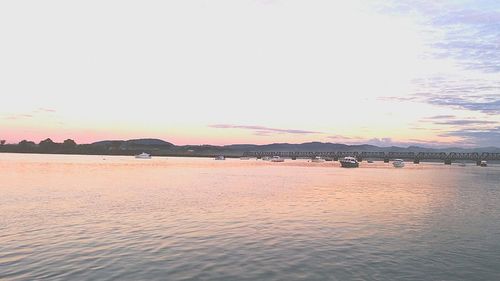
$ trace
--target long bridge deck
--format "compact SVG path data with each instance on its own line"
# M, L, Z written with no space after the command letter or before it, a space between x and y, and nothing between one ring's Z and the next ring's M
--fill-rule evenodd
M356 157L360 162L364 159L369 159L373 160L378 159L383 160L387 162L391 159L400 159L411 160L415 163L419 163L420 161L431 160L435 161L438 160L444 161L445 164L451 164L452 161L476 161L476 162L492 160L500 160L500 153L478 152L465 153L461 152L379 152L358 152L354 151L348 152L344 151L326 152L265 152L251 151L243 153L245 157L255 157L259 158L267 156L269 157L278 156L285 158L297 159L300 158L312 158L317 156L325 158L329 158L336 161L340 158L349 156Z

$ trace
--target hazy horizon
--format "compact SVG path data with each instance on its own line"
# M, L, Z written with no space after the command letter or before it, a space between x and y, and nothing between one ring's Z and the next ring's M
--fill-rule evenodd
M82 144L109 139L159 138L177 144L206 144L223 145L241 143L252 144L322 142L387 146L476 147L499 146L500 134L500 1L432 1L360 0L344 2L259 0L247 1L200 1L150 1L146 4L132 1L92 1L78 2L56 1L5 1L0 4L0 82L0 138L14 144L26 138L37 142L48 137L60 142L69 137Z
M200 144L180 144L171 142L167 139L149 138L135 138L133 139L105 139L87 143L81 143L75 142L79 145L83 144L84 145L93 144L101 142L112 141L130 141L153 140L158 140L170 143L176 146L187 146L191 145L196 146L196 145L203 146L205 145L210 146L235 146L242 145L240 146L251 145L261 146L272 145L299 145L316 143L321 144L343 145L352 146L373 146L381 148L388 148L392 147L405 148L417 147L427 149L451 149L455 148L459 149L470 150L487 148L500 149L500 147L496 146L474 146L470 147L452 146L421 144L416 143L412 144L393 144L389 145L369 143L370 142L364 143L363 142L357 143L325 142L316 141L302 142L279 142L258 144L252 143L240 143L222 144L222 145L206 143ZM62 142L69 139L63 138L61 141L55 140L49 137L50 138L44 138L39 141L35 141L27 139L22 141L32 141L37 144L44 140L50 139L56 143L64 143ZM15 145L19 143L5 142L9 145Z

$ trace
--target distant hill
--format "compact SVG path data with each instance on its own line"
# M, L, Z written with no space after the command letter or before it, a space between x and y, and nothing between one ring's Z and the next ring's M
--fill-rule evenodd
M108 140L96 142L95 142L90 145L99 146L113 146L134 147L150 146L163 147L171 147L175 146L172 143L168 142L158 139L146 138L147 139L143 139L121 140Z
M395 146L385 147L381 147L373 145L364 144L358 145L351 145L335 143L311 142L298 144L282 143L275 143L262 145L248 144L237 144L221 146L209 145L191 145L177 146L169 142L158 139L149 139L117 140L109 140L92 143L93 146L112 147L118 147L121 149L128 149L153 148L165 150L171 150L177 152L183 152L188 151L192 152L215 153L241 153L250 151L269 152L320 152L343 151L353 151L362 152L366 151L373 152L462 152L500 152L500 148L493 147L475 148L470 149L453 147L451 148L429 148L417 146L401 147Z
M500 153L500 148L494 147L464 148L451 147L449 148L429 148L417 146L401 147L396 146L382 147L367 144L353 145L334 143L310 142L298 144L282 143L275 143L262 145L250 144L237 144L221 146L209 145L186 145L178 146L164 140L151 138L146 138L142 139L120 140L108 140L100 141L89 144L69 145L65 143L54 143L49 146L44 146L29 142L17 144L0 145L0 152L35 153L48 153L83 154L106 155L133 155L143 152L152 153L153 155L174 156L206 156L221 155L237 157L242 155L246 152L412 152L416 153L421 152L455 152L459 153L468 152L475 152L480 153L485 152L496 153Z

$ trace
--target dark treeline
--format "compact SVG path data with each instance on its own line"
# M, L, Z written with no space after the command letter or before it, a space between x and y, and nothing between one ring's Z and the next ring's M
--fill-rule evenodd
M243 153L239 151L228 151L221 147L211 146L176 146L170 143L159 140L151 139L145 139L122 141L103 141L90 144L77 144L73 139L68 139L61 143L55 142L48 138L37 143L29 140L23 140L16 144L8 144L4 141L0 139L0 152L9 153L29 153L52 154L74 154L97 155L134 155L146 152L158 156L211 156L218 155L223 152L229 156L238 156Z
M105 147L94 146L90 144L82 144L78 145L74 140L68 139L61 143L55 142L48 138L38 143L28 140L23 140L16 144L6 144L5 140L0 140L0 152L27 153L44 153L67 154L101 154L108 151Z

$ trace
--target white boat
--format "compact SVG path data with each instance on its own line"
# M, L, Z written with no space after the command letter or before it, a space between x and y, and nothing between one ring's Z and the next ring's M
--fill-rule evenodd
M405 166L405 162L401 159L395 159L392 164L393 164L394 167L399 168L403 168Z
M284 162L284 159L279 156L273 156L270 161L273 162Z
M464 162L460 162L458 165L458 166L463 167L467 166L466 165L466 163Z
M150 154L143 152L143 153L136 155L135 156L136 159L150 159L152 158Z
M357 158L351 157L344 157L344 158L339 160L341 167L348 168L355 168L359 167L359 162L355 159Z
M480 162L480 166L483 167L487 167L487 161L484 161L484 160Z
M323 157L317 156L313 158L312 157L311 162L317 163L321 163L325 162L325 159L321 158Z
M215 156L214 160L225 160L225 156L221 155L216 157Z

